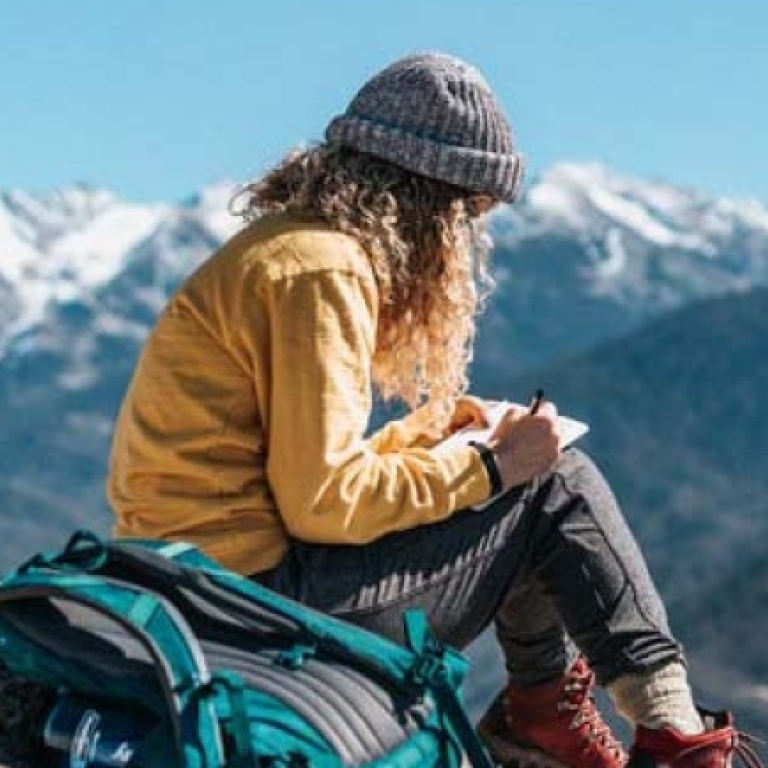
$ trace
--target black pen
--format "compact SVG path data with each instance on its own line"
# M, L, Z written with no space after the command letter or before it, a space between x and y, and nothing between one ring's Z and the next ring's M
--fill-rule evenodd
M544 393L543 389L537 389L531 404L529 408L529 415L535 414L538 410L544 399Z

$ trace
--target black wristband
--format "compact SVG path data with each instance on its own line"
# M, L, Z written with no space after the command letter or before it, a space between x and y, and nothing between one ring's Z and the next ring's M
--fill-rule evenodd
M469 444L477 450L482 460L489 478L491 488L489 497L493 497L499 494L504 490L504 486L502 478L495 455L491 449L485 444L472 441Z

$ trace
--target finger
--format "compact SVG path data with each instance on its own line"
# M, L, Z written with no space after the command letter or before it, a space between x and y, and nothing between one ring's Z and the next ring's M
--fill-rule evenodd
M557 419L558 413L555 404L550 401L543 401L536 412L535 417L544 416L551 420Z
M507 431L512 425L516 423L527 413L526 409L514 406L512 406L506 410L498 423L496 431Z
M487 414L488 408L487 404L482 399L474 397L467 396L464 405L464 413L474 423L486 426L488 425L488 418Z
M520 415L510 409L501 418L496 425L490 439L494 441L501 439L509 432L513 425L519 421Z
M451 424L454 429L469 426L487 426L486 408L484 403L481 399L470 396L464 396L456 400L453 416L452 415Z

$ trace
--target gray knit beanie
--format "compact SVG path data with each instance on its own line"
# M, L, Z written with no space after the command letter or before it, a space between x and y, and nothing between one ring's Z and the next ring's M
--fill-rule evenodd
M523 159L515 149L509 124L499 104L482 75L472 66L452 56L441 53L423 53L409 56L393 63L366 82L353 99L345 113L332 120L325 132L326 140L379 157L416 173L509 202L517 197L523 173Z

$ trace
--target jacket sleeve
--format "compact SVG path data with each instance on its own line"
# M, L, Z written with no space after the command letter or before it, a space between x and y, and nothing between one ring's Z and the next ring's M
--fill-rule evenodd
M442 520L457 510L486 500L490 485L482 461L474 448L462 446L450 451L432 451L428 446L396 447L412 441L397 439L403 424L368 440L363 439L371 410L371 363L375 341L376 290L372 279L349 270L327 269L270 281L263 297L269 317L271 347L270 360L271 375L268 438L267 477L288 533L300 540L331 543L365 543L390 532Z
M369 446L378 453L386 453L413 447L433 447L446 438L446 430L436 428L429 412L425 405L411 412L403 418L392 420L386 423L378 430L369 436Z

